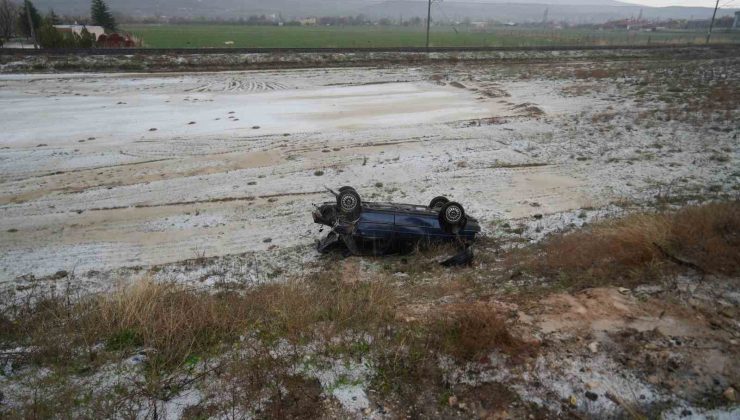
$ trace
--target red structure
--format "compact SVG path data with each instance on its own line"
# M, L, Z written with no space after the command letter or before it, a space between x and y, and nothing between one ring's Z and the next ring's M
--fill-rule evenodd
M99 37L97 41L98 47L105 48L132 48L136 46L136 42L127 34L123 36L117 33L115 33L106 35L104 34Z

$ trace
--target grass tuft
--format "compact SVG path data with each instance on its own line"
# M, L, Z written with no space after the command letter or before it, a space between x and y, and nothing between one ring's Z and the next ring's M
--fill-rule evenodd
M462 361L476 361L487 356L494 350L513 356L521 354L526 348L526 344L511 334L504 318L498 313L494 307L484 303L461 303L447 307L437 313L430 326L430 337L434 345L442 352Z
M603 222L586 229L563 235L554 236L539 247L511 253L508 257L509 266L561 281L562 285L569 287L583 288L620 283L626 285L645 283L681 266L691 267L707 273L730 275L740 273L740 235L740 203L735 201L687 207L678 211L649 214L638 214L617 220Z

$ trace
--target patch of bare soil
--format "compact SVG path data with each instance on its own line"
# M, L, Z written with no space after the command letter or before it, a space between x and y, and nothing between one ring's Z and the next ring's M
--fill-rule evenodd
M555 414L537 405L523 401L515 391L503 384L493 382L471 387L464 387L460 386L453 388L454 394L448 398L447 402L451 407L456 408L461 415L488 420L500 420L520 418L539 419L551 419L558 418Z
M300 376L291 376L284 379L282 384L284 388L278 392L279 397L272 399L262 413L266 418L285 419L326 418L327 411L325 402L326 398L322 393L322 387L318 380L314 379L307 379Z
M548 367L556 372L562 369L572 372L570 391L575 399L573 406L582 407L581 403L600 400L608 402L601 410L618 407L647 415L657 408L683 401L698 407L711 408L731 402L723 394L737 385L740 378L740 369L735 362L740 356L737 345L738 329L736 319L739 302L736 291L739 284L737 279L717 278L680 278L677 282L656 286L644 286L633 289L617 288L588 289L575 294L561 293L550 295L519 315L522 321L539 332ZM632 380L621 383L592 365L589 360L609 360L613 367L632 376ZM575 360L571 366L547 355L565 355L566 360ZM574 370L579 365L583 371Z
M586 289L575 296L567 293L552 295L539 302L543 312L540 319L540 327L544 333L555 333L567 331L590 331L595 333L625 328L635 329L641 331L657 329L664 333L698 334L707 326L685 316L678 322L666 308L667 304L659 300L641 301L630 294L629 290L608 288ZM674 305L673 310L677 311Z

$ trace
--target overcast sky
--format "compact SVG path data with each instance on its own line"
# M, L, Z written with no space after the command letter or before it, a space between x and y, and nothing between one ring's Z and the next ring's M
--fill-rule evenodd
M716 1L714 0L619 0L621 1L649 6L659 7L668 6L684 6L707 7L714 8ZM724 4L726 8L737 8L740 3L740 0L720 0L720 6L721 8Z
M716 0L616 0L622 2L655 7L676 6L705 7L711 8L715 7ZM740 8L740 0L720 0L719 2L720 8ZM489 2L486 0L441 0L444 1L454 1L467 2L471 1L476 2ZM499 0L490 0L498 3L502 2ZM510 0L511 3L516 3L516 0ZM547 0L542 0L541 3L547 3Z

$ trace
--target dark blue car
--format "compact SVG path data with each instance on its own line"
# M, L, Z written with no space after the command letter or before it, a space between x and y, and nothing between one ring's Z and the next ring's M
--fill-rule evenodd
M332 229L327 236L318 243L318 250L323 253L342 246L352 254L359 255L365 254L378 255L402 251L416 245L443 242L455 242L465 247L474 241L480 230L477 220L465 214L463 207L459 203L451 202L446 197L436 197L427 205L419 205L362 201L356 190L351 187L342 187L338 193L328 190L337 197L335 202L327 202L317 207L313 214L313 218L316 223L328 226Z

